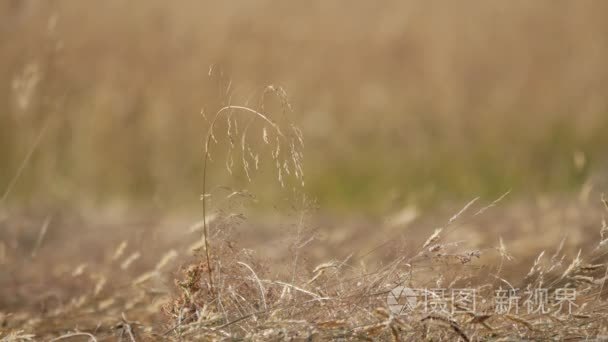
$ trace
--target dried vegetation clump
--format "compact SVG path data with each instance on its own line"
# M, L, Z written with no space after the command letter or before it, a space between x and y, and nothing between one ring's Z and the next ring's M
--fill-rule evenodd
M441 228L437 229L414 249L392 260L386 260L373 270L364 267L365 254L353 252L344 260L322 263L306 272L301 272L291 279L289 274L275 275L238 249L225 249L227 253L215 260L215 292L206 280L209 270L204 263L192 265L184 270L178 283L180 293L166 309L176 324L171 332L172 337L189 339L210 338L218 339L241 338L248 340L319 340L336 339L359 340L379 339L401 341L425 340L552 339L562 340L602 337L606 332L606 272L604 240L594 244L586 255L580 251L571 255L564 250L565 242L541 252L527 266L517 260L519 253L508 250L502 238L496 238L495 247L480 249L466 249L467 241L453 241L459 235L453 232L467 225L463 221L485 213L492 204L467 216L473 205L472 201ZM392 306L389 297L399 287L416 288L418 304L399 313ZM453 290L466 290L473 295L463 302L449 295ZM607 228L604 222L598 235L604 235ZM444 291L445 296L438 296L438 290ZM504 302L509 294L512 303ZM569 293L568 301L564 301L564 295ZM436 300L431 304L422 300Z
M341 236L323 236L318 231L301 228L305 225L339 226L330 221L299 217L294 227L261 226L231 211L239 206L225 207L209 218L209 263L200 236L201 221L184 230L184 222L151 219L125 224L96 217L93 223L68 216L20 216L14 211L3 218L0 251L3 270L0 279L3 290L0 296L2 341L70 339L94 340L233 340L330 340L453 340L574 339L599 338L606 335L607 294L606 239L608 209L599 201L584 199L523 201L492 203L486 207L473 200L455 215L444 212L430 213L398 228L379 221L351 227L353 236L367 235L366 241ZM400 287L415 289L416 304L394 311L396 306L409 304L393 292ZM467 307L470 303L451 296L451 290L472 289L476 308ZM518 301L507 312L496 299L517 290ZM545 291L546 299L542 308L533 295ZM556 298L575 292L570 304ZM530 238L544 231L554 232L543 238ZM81 234L73 235L78 226Z

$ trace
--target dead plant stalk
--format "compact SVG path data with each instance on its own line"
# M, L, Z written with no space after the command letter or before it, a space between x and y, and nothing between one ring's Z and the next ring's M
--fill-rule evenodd
M213 138L213 130L216 124L224 114L236 111L253 115L254 117L262 120L269 124L281 138L285 138L278 125L268 118L268 116L253 109L245 106L229 105L221 108L216 112L208 130L205 141L205 146L203 166L203 193L202 200L203 222L203 237L205 249L205 254L208 271L208 279L212 292L214 287L213 282L213 272L211 266L210 251L208 235L207 212L207 169L210 156L209 149L211 141Z

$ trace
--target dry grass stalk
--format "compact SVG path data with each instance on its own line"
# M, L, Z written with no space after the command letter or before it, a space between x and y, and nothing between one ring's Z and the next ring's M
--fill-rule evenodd
M201 197L203 212L202 227L208 273L209 286L214 287L213 274L214 270L211 264L209 237L209 230L207 220L208 204L207 197L207 173L208 165L211 159L210 146L212 142L218 143L215 133L215 127L224 117L227 123L228 151L227 169L231 173L234 165L234 161L231 153L239 134L237 120L232 117L240 113L249 115L253 118L246 126L241 135L242 168L249 180L251 181L249 159L253 160L256 170L259 165L259 155L253 152L246 142L248 129L255 118L264 124L262 131L262 138L265 144L270 144L268 126L275 138L274 146L270 152L275 163L279 183L284 186L284 172L288 175L292 174L288 161L292 163L293 171L293 176L304 186L304 176L302 164L303 156L301 150L303 146L303 140L301 131L291 123L287 123L286 132L266 113L263 113L264 109L265 96L270 93L275 94L283 107L283 118L287 120L286 109L292 110L285 92L281 87L270 86L265 88L260 100L261 111L245 106L233 105L226 105L215 112L206 135L204 147L203 172L203 193ZM281 159L282 151L281 147L283 143L289 148L287 158Z

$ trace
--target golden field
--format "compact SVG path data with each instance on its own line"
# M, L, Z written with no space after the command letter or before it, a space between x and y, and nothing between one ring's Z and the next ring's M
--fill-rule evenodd
M607 182L608 80L608 3L601 1L314 1L302 2L255 0L237 2L183 1L6 1L0 3L0 288L0 340L300 340L427 340L600 339L607 335L605 238L607 207L602 198ZM529 313L499 313L489 301L466 313L430 313L419 308L401 317L387 309L386 296L397 286L476 289L479 300L491 298L497 288L547 289L552 296L568 288L580 294L570 315Z

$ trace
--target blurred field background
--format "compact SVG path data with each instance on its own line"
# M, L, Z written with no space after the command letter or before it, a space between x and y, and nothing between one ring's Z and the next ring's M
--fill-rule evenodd
M499 195L509 189L520 196L535 193L568 193L606 170L608 134L608 23L605 18L608 8L606 1L386 1L382 3L359 1L308 1L303 3L265 0L230 2L184 1L2 1L0 13L0 189L8 187L31 148L36 148L6 201L18 205L103 205L118 202L167 210L197 206L201 190L202 140L208 124L198 113L226 102L225 90L230 81L238 104L270 84L281 85L289 95L297 121L305 136L306 192L325 209L372 212L407 204L424 206L447 200ZM211 167L213 183L248 188L272 202L279 198L272 175L258 174L252 185L246 185L241 177L227 177L221 158ZM44 128L40 144L34 143ZM210 65L217 71L209 77Z
M223 1L67 1L7 0L0 2L0 284L0 341L102 337L129 340L193 340L241 338L254 341L292 337L363 339L372 335L381 340L453 340L516 339L540 340L580 339L608 335L607 213L608 165L608 2L599 0L559 1L409 1L313 0L301 2L265 0ZM304 136L305 187L279 186L274 165L259 126L252 127L250 145L264 154L250 184L238 166L227 172L227 151L232 127L218 123L208 178L209 255L201 242L204 142L212 114L226 104L249 106L277 119L285 107L279 96L260 100L270 84L287 93L293 113L289 114ZM403 283L408 286L470 286L490 294L498 286L567 288L579 291L576 318L494 314L492 306L443 319L443 328L419 311L399 321L386 313L386 292ZM293 158L287 145L281 153Z

